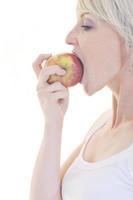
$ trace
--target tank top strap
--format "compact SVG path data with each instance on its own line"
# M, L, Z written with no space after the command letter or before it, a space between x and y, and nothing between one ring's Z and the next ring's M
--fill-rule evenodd
M130 146L128 153L128 168L130 173L132 177L132 181L133 179L133 142Z
M105 113L105 115L99 120L98 121L98 122L93 125L92 126L89 130L85 136L84 141L85 139L85 141L82 148L81 149L80 154L79 152L79 156L81 156L83 152L85 147L89 140L90 140L91 136L93 136L93 133L94 135L96 131L97 131L104 126L105 126L105 125L109 120L111 118L112 114L111 112L107 112L109 113Z

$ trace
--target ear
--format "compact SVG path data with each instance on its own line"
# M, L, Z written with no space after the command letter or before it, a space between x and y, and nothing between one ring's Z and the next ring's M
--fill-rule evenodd
M128 59L126 60L128 60L126 65L127 65L129 69L131 68L132 70L133 66L133 45L130 45L128 49Z
M125 59L123 65L123 67L121 69L122 71L125 70L129 71L133 69L133 48L128 48L126 53L126 57L123 59Z

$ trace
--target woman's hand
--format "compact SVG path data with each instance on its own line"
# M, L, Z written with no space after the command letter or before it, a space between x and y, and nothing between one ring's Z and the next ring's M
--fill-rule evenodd
M38 82L36 90L37 90L37 93L40 103L43 113L47 121L48 120L63 120L68 107L69 97L69 93L68 88L67 88L59 82L56 82L52 84L48 84L47 81L49 78L49 76L55 73L58 75L65 75L66 72L60 67L58 65L54 65L49 67L42 68L42 65L43 61L47 60L53 54L42 54L37 57L37 58L33 63L33 65L32 65L38 79Z

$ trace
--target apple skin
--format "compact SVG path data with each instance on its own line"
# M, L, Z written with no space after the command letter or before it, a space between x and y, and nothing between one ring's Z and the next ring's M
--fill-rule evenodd
M51 84L57 81L61 82L65 87L70 87L76 85L78 83L80 83L83 75L83 67L82 63L78 57L74 54L70 53L61 53L63 54L59 54L49 57L44 66L45 67L49 67L53 65L57 65L63 68L66 72L66 74L64 75L58 75L56 74L50 75L48 80L46 81L50 84Z

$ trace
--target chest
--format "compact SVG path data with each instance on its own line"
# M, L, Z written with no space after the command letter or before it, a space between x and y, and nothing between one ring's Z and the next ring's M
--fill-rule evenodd
M118 133L115 135L111 135L111 132L108 133L107 131L106 136L105 135L103 136L102 134L104 130L101 129L100 131L97 131L97 134L93 136L93 134L90 138L85 147L83 152L83 156L84 160L90 162L94 162L102 160L107 158L124 150L130 146L133 142L133 132L124 132Z

